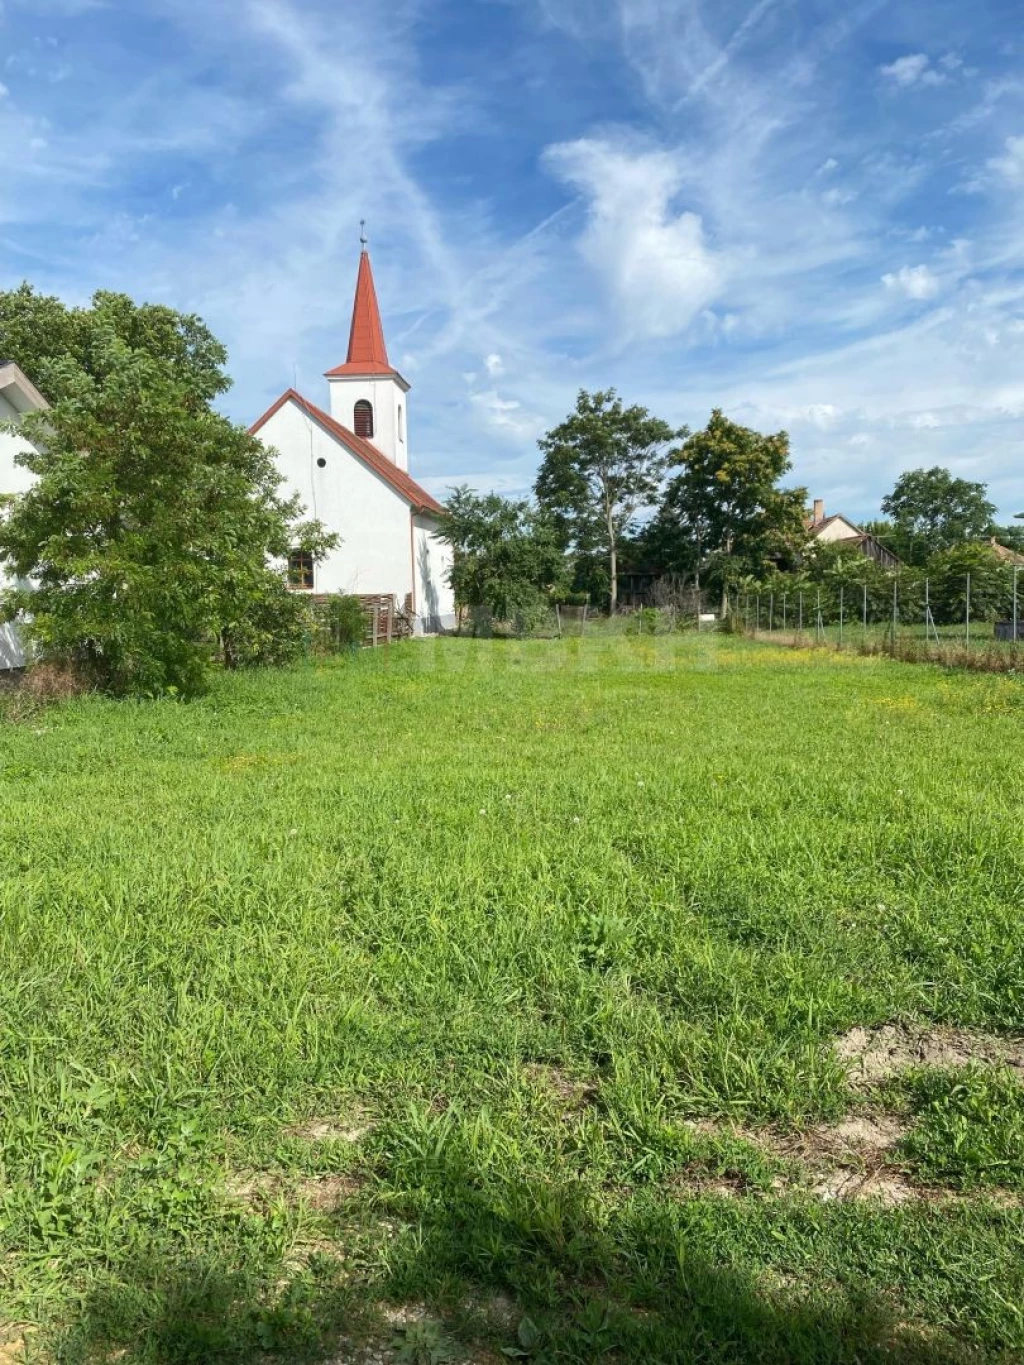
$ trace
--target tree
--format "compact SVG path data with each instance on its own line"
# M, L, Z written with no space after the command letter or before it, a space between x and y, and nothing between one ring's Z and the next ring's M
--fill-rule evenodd
M966 543L983 539L992 534L992 525L996 507L986 498L986 484L957 478L943 467L907 471L899 477L891 493L882 500L882 512L892 520L894 530L893 549L908 563L921 564L933 553Z
M189 390L189 402L200 406L227 391L231 382L223 370L228 353L198 316L179 313L165 305L137 304L126 295L103 291L96 292L88 308L68 308L60 299L38 293L26 282L17 289L0 293L0 359L16 362L52 404L73 393L78 371L101 379L108 369L108 342L116 337L131 349L164 361Z
M299 638L296 603L270 562L300 543L319 556L335 541L316 523L300 524L298 499L282 499L272 457L255 438L209 408L209 398L227 382L215 363L217 344L203 339L198 353L186 336L202 337L202 324L175 326L173 320L118 300L114 318L107 304L74 317L77 345L66 357L40 357L50 393L58 395L49 410L25 418L23 429L39 448L17 457L37 478L0 527L0 554L18 585L3 595L4 615L24 617L24 629L43 654L66 660L114 693L194 692L202 686L207 665L219 640L227 663L260 661L293 650Z
M968 600L967 576L970 575L970 611L972 620L990 619L1002 614L1009 614L1012 608L1012 579L1006 565L999 560L987 544L967 543L952 546L930 555L925 569L929 580L930 601L936 621L941 624L963 625L966 619Z
M683 435L638 405L625 408L614 390L590 392L579 390L575 412L538 442L544 457L535 484L536 499L552 516L567 545L581 555L599 550L609 561L609 609L614 613L618 601L618 548L641 510L655 503L668 463L667 445Z
M780 489L777 482L791 467L787 432L765 435L730 421L716 408L705 428L689 436L674 459L682 469L670 482L651 533L651 542L659 546L666 567L693 574L699 588L701 572L709 571L722 586L724 600L730 580L744 574L761 575L767 565L796 555L806 540L804 521L805 488Z
M440 533L453 547L453 566L449 578L459 607L485 607L496 620L526 624L545 604L551 592L565 576L566 564L557 532L550 519L525 500L510 500L495 494L479 495L464 486L453 489L445 503L446 513Z

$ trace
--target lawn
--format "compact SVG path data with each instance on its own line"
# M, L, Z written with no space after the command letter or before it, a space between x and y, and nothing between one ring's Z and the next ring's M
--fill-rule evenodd
M11 1358L172 1362L356 1360L367 1345L393 1360L818 1362L1009 1361L1024 1351L1024 851L1024 681L692 634L525 642L422 641L288 672L225 676L197 703L78 700L2 728L0 944L0 1296Z

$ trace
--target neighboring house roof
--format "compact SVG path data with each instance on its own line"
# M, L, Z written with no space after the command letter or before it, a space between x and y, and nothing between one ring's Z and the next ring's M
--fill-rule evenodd
M354 299L347 358L344 363L326 372L328 377L364 377L387 376L403 379L389 363L369 255L364 246L361 254Z
M989 541L989 546L996 557L1002 562L1013 565L1024 565L1024 555L998 542L994 536Z
M824 540L833 544L851 546L856 545L864 555L875 560L887 568L898 568L901 562L898 556L874 536L864 531L841 514L824 515L824 500L815 500L813 513L805 516L805 526L809 535L814 539Z
M39 392L16 363L8 361L0 361L0 392L19 413L48 409L49 405L43 395Z
M807 524L807 529L812 536L817 538L828 528L838 523L846 527L850 534L848 538L860 537L864 535L860 528L846 518L841 514L833 514L816 520L810 519Z
M249 429L253 436L288 402L295 402L308 416L342 444L385 482L415 510L442 515L444 511L442 505L411 477L368 441L358 436L301 395L297 390L290 388Z

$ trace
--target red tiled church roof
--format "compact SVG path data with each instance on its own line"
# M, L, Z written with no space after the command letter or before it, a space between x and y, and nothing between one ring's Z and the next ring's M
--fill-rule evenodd
M288 401L293 401L314 421L340 442L374 472L384 479L414 510L442 514L444 510L441 504L408 474L396 465L367 440L358 436L315 405L293 388L289 388L250 428L250 434L255 435Z
M392 376L398 374L389 363L369 255L365 247L361 253L354 300L347 357L345 363L327 372L327 377L384 375Z

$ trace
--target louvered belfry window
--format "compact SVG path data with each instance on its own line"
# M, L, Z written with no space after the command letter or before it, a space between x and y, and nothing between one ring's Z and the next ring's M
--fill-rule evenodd
M357 436L368 439L372 439L374 432L373 407L367 400L360 400L354 406L354 431Z

